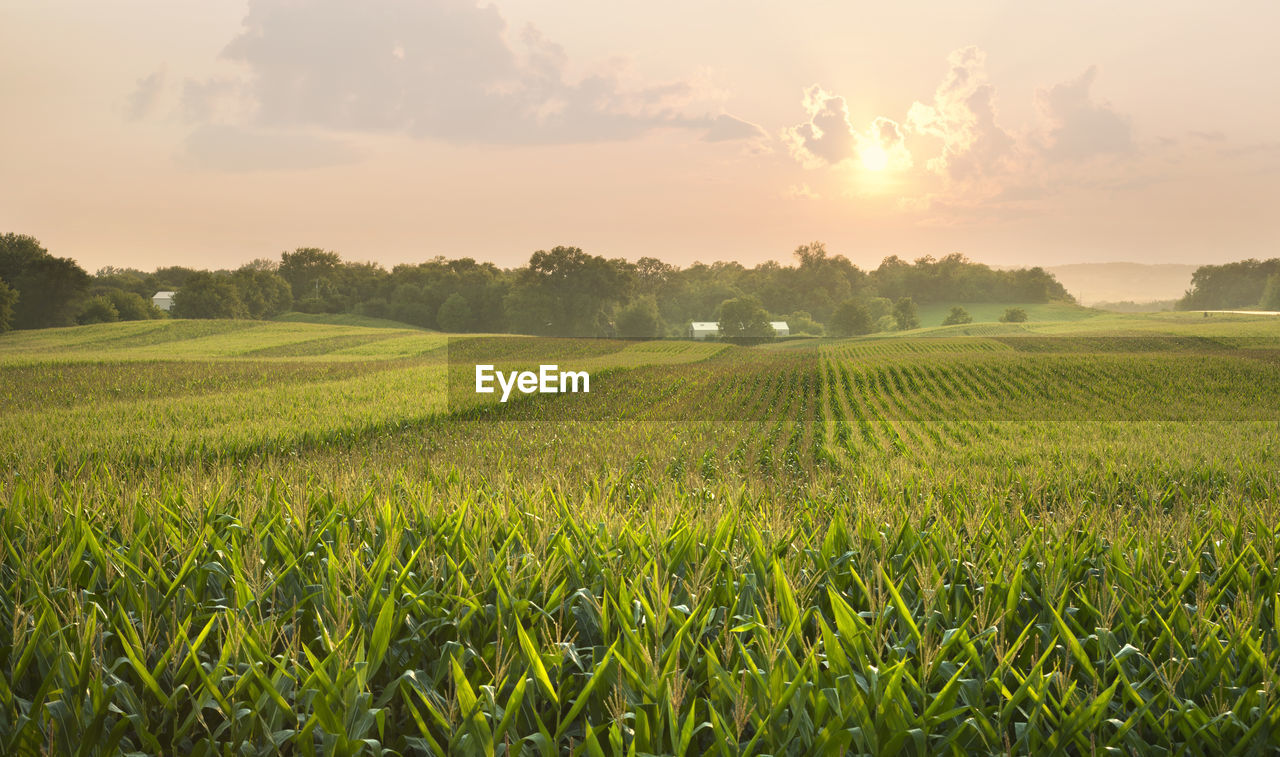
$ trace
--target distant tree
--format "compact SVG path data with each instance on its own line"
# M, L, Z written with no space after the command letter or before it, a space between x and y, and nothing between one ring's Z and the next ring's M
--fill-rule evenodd
M788 325L789 330L792 335L804 335L821 336L824 332L823 325L815 321L809 312L803 310L799 310L786 315L783 319Z
M230 275L230 280L236 291L238 297L244 305L248 317L258 319L270 318L288 311L292 307L293 301L291 289L283 277L270 269L251 263L239 269Z
M101 323L111 323L120 320L118 312L108 295L97 295L85 301L82 311L77 317L77 322L83 325Z
M972 322L973 320L969 313L961 306L954 306L943 320L942 325L947 326L952 325L967 324Z
M457 333L472 331L473 321L472 310L465 297L455 292L448 297L439 307L436 320L441 331Z
M1276 273L1268 276L1259 305L1263 310L1274 311L1280 310L1280 273Z
M578 248L558 246L549 251L539 250L532 255L528 266L520 271L516 285L504 301L509 322L520 331L559 336L598 336L609 332L608 315L618 303L627 297L634 282L635 268L625 261L611 260L589 254Z
M893 315L885 315L876 320L873 329L876 332L885 332L892 331L898 328L898 323Z
M724 301L719 308L719 328L722 337L734 339L764 339L773 337L775 333L769 322L767 313L754 297L740 297Z
M82 307L82 302L92 279L74 260L51 256L34 237L9 233L0 236L0 278L20 294L19 298L13 306L12 327L21 329L73 325Z
M197 269L180 266L172 266L155 269L154 277L155 290L171 290L175 291L181 288L192 275L201 272ZM145 296L151 295L139 292Z
M185 285L175 293L173 311L175 316L185 318L248 318L248 312L229 276L213 274L201 271L187 278Z
M851 299L844 302L837 308L830 322L833 333L839 336L849 336L862 335L871 333L874 327L874 322L870 311L863 303Z
M1028 321L1028 314L1023 308L1015 307L1011 307L1006 309L999 321L1009 323L1022 323Z
M104 293L116 311L120 321L130 321L155 319L164 317L164 313L153 305L151 301L133 292L111 287Z
M656 299L653 295L647 295L635 299L619 312L616 319L616 324L618 335L624 337L631 337L650 338L655 337L661 332L662 324Z
M872 297L865 302L868 309L872 320L877 321L886 316L892 316L893 302L886 297Z
M895 302L893 312L894 319L899 330L909 330L919 327L918 309L911 297L903 297Z
M13 309L19 297L19 293L6 284L3 279L0 279L0 333L6 332L12 328L13 314Z
M324 279L331 287L342 263L340 256L336 253L318 248L297 248L294 252L283 252L277 273L290 285L293 298L298 301L321 297L320 280Z
M1228 309L1252 307L1264 301L1264 292L1272 276L1280 274L1280 257L1262 261L1252 259L1219 265L1200 266L1193 274L1191 287L1179 303L1178 307L1185 310L1204 309Z

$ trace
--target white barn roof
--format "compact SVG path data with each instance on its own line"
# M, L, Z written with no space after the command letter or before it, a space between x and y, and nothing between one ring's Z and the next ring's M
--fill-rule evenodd
M702 330L713 331L719 331L719 326L718 322L691 322L691 329L702 331Z

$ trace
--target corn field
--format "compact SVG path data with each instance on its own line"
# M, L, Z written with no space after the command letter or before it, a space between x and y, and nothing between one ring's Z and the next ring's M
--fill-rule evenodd
M945 339L886 338L757 346L671 343L564 344L564 355L593 367L593 394L493 408L451 402L451 363L509 345L469 345L428 333L312 325L172 322L85 327L5 336L0 352L0 754L34 754L588 754L1263 754L1280 748L1280 350L1267 334L1210 332L1198 323L1137 324L1127 333Z

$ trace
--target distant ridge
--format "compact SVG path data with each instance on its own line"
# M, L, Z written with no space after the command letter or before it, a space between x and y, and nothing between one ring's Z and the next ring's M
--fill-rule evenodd
M1100 302L1146 302L1181 298L1190 285L1192 275L1200 265L1188 264L1149 264L1126 262L1071 264L1044 267L1082 304L1091 305Z

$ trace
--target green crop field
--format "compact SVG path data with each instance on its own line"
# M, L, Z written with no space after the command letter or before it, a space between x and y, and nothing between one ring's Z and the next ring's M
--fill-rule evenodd
M459 403L453 374L489 354L537 364L539 340L464 338L373 322L146 321L4 334L0 347L0 754L790 754L1264 754L1280 746L1280 318L1072 313L1053 321L1048 311L1023 324L977 324L850 340L803 340L756 346L678 342L556 341L556 353L592 370L590 394Z

